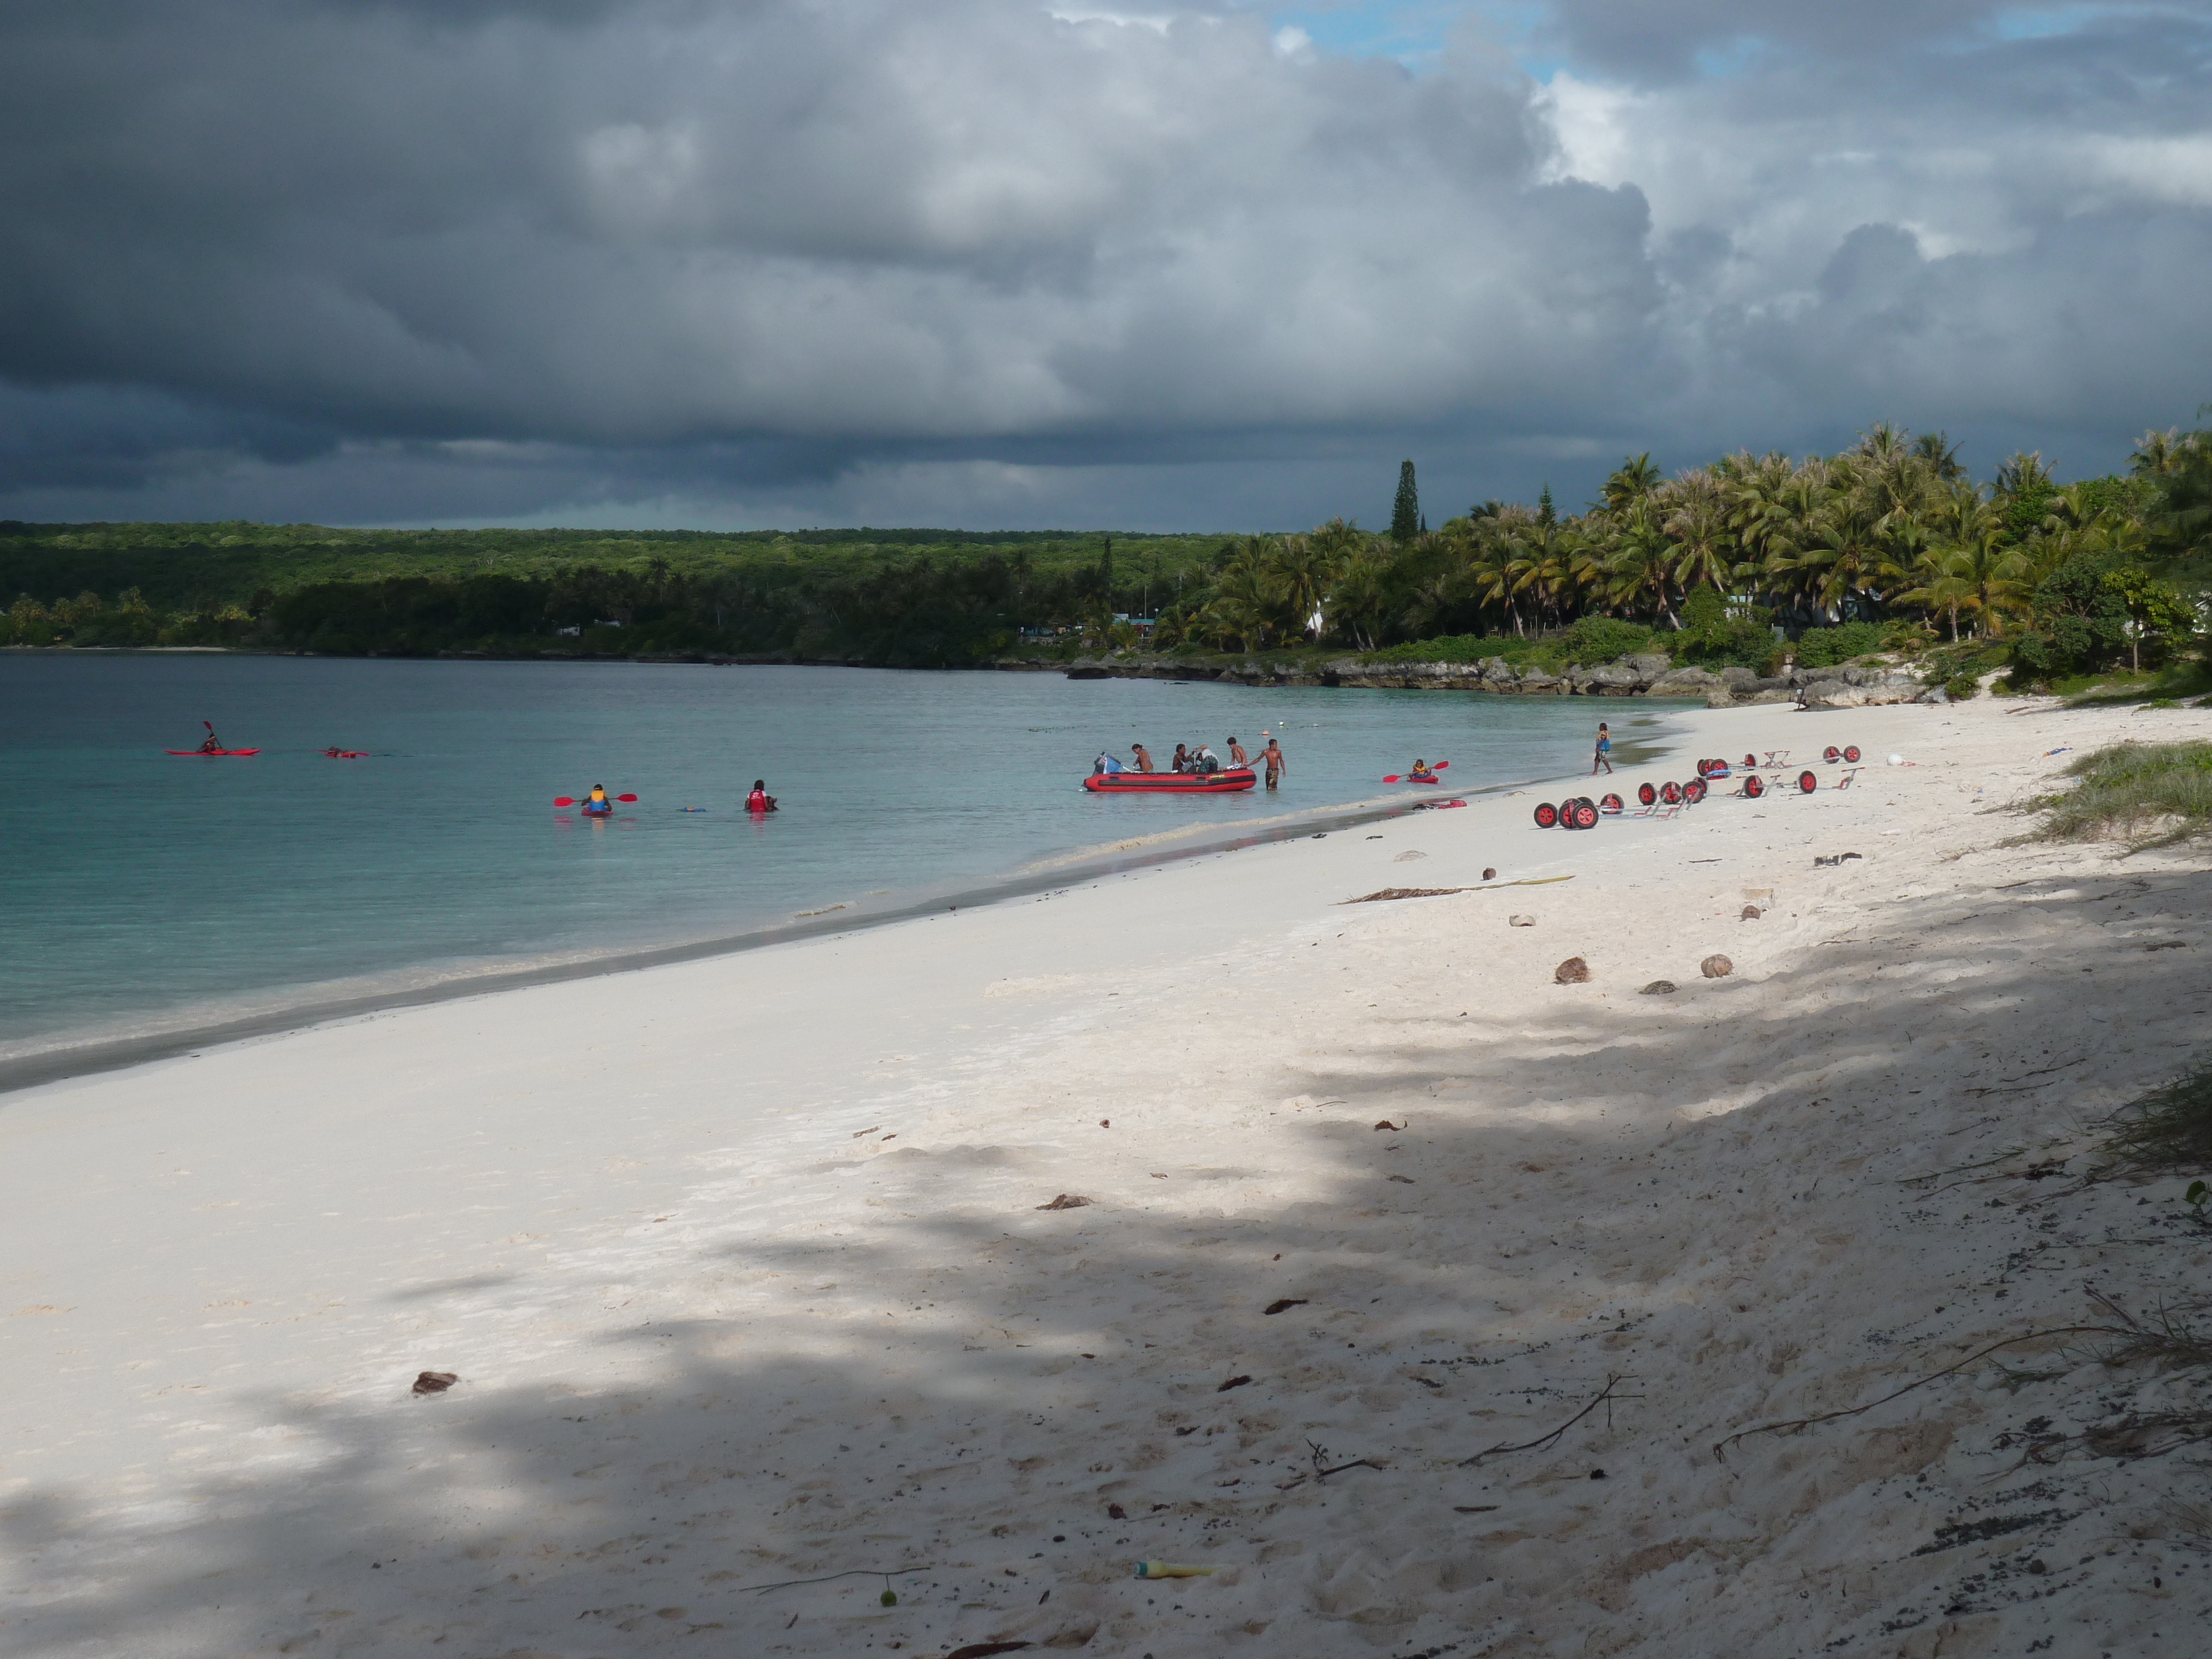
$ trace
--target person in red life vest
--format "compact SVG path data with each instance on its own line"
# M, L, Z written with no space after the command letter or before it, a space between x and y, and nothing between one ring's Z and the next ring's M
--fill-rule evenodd
M755 814L778 811L778 803L775 798L766 793L763 780L757 779L745 801L745 810Z

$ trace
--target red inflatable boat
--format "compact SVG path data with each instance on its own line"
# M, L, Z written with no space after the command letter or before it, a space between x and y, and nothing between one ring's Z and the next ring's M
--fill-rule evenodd
M1124 771L1117 773L1092 774L1083 780L1083 788L1097 793L1232 793L1254 789L1256 781L1255 771L1247 768L1230 769L1209 775L1187 773Z

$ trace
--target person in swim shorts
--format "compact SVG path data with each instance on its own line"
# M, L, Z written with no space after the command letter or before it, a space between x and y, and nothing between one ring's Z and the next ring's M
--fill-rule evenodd
M1261 757L1265 770L1267 789L1273 790L1278 787L1279 777L1286 769L1286 760L1277 740L1270 735Z
M1235 769L1247 769L1249 765L1249 756L1232 733L1227 739L1230 754L1230 765Z
M1607 724L1602 721L1599 723L1591 775L1596 775L1601 768L1608 775L1613 771L1609 758L1611 742Z

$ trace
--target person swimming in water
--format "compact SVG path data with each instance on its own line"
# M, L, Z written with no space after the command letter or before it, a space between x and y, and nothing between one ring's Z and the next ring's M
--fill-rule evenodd
M600 784L593 784L586 798L580 804L580 809L584 814L592 816L611 816L614 809L614 804Z
M764 780L757 778L745 801L745 810L753 813L766 813L778 810L777 799L765 793Z

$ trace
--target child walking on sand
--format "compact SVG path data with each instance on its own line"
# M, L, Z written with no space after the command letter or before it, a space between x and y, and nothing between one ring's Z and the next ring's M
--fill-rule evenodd
M1591 775L1596 775L1601 768L1609 775L1613 771L1609 758L1611 742L1607 723L1601 721L1598 726L1594 761Z

